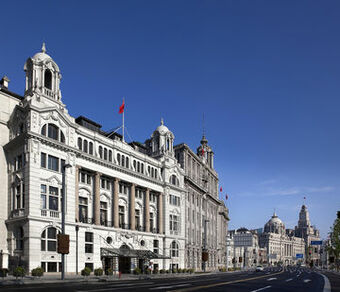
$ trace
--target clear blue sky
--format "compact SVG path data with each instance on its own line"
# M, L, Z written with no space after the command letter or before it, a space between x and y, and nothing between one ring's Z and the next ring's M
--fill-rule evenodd
M229 193L230 228L246 227L250 228L263 227L275 208L280 218L290 227L296 226L303 196L306 196L311 218L325 238L340 208L340 146L340 98L340 1L216 1L6 1L1 4L1 17L0 74L11 78L10 89L19 93L24 92L24 77L23 66L26 59L40 50L42 41L46 41L47 51L59 65L63 76L61 87L64 100L72 116L84 115L102 124L104 129L110 129L120 124L120 117L117 113L122 97L126 96L126 124L132 139L143 142L159 124L160 118L164 117L165 123L174 133L176 143L184 142L194 149L198 146L202 132L202 113L205 113L207 139L215 151L216 165L223 191Z

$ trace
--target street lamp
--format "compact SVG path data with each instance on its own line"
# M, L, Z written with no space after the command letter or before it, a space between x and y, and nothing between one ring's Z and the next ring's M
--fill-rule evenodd
M63 165L62 166L62 223L61 221L62 227L62 234L65 235L65 215L66 197L66 169L71 167L73 166L69 164L65 164ZM61 256L62 263L61 280L64 280L65 278L65 255L63 252Z
M206 219L204 221L204 239L203 252L206 253L207 251L207 223L210 221ZM203 261L203 267L203 271L206 272L206 261ZM203 260L203 258L201 259Z

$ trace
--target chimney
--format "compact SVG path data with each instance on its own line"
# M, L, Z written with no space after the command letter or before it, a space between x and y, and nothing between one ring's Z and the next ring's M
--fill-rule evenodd
M4 76L0 81L0 87L3 88L8 89L8 86L10 81L8 77L6 76Z

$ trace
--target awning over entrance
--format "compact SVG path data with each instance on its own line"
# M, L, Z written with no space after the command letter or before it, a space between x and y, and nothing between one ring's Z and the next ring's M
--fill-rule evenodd
M125 249L119 248L121 249L113 248L101 248L101 256L102 256L120 257L118 256L134 258L147 259L170 259L170 257L156 253L153 252L149 250L141 250Z

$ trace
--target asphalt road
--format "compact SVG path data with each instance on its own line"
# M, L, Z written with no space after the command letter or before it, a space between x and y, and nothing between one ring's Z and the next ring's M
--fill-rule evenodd
M139 291L174 291L178 292L201 291L235 291L239 292L246 291L252 292L263 291L273 291L277 292L284 291L296 291L301 292L306 291L310 292L317 291L323 291L325 281L322 275L305 268L293 268L283 269L278 268L272 269L267 269L261 272L249 271L251 272L227 273L222 273L192 277L171 278L155 279L133 280L109 282L89 282L87 283L81 282L48 284L46 283L27 285L12 287L2 287L0 291L9 291L13 292L18 291L45 291L52 292L56 291L71 292L98 292L121 291L133 291L137 289ZM339 277L338 275L332 274L336 280L329 280L337 285L336 282ZM338 291L333 289L337 287L332 286L332 291Z

